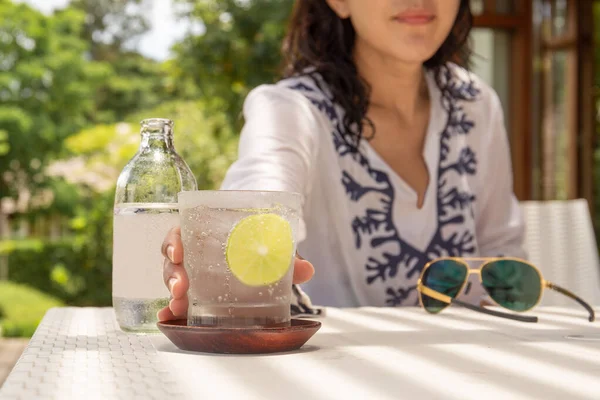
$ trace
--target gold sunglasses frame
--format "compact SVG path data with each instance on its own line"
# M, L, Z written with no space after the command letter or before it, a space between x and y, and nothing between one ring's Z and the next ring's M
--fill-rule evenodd
M488 265L498 261L515 261L529 266L536 271L540 279L540 288L537 300L532 306L526 309L517 311L509 310L518 313L523 313L531 310L539 304L542 298L544 289L552 289L576 301L588 311L590 323L595 320L595 314L593 308L586 302L573 293L549 281L545 280L539 268L527 261L519 258L507 257L442 257L429 261L422 270L417 282L417 290L420 305L429 313L436 314L444 310L453 303L454 303L473 310L501 317L519 320L525 322L537 322L537 317L521 316L492 310L468 304L432 289L426 286L423 282L423 278L426 272L434 263L442 261L453 261L465 267L467 272L458 292L457 295L462 293L470 275L475 274L479 275L479 282L486 291L481 275L483 269ZM426 308L423 303L423 295L447 304L447 306L437 311L431 311ZM484 261L479 268L471 268L468 263L469 261L473 262L478 261ZM496 302L488 293L488 297L499 307L507 309Z

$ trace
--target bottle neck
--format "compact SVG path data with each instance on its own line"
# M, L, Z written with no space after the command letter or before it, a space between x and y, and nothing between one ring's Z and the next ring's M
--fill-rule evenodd
M142 137L140 146L140 150L157 149L155 150L173 151L174 149L173 136L171 132L167 133L147 132L142 131L141 136Z
M173 123L171 120L158 118L153 118L142 121L140 152L147 151L161 151L165 152L167 151L174 152L173 135Z

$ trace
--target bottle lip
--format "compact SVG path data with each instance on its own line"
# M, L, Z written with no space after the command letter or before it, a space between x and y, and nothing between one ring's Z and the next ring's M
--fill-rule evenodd
M145 119L140 122L140 125L145 128L161 128L167 126L172 128L174 125L174 121L164 118L148 118L150 119Z

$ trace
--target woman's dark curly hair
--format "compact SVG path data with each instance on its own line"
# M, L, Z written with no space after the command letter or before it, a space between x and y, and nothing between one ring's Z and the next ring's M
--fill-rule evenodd
M333 95L333 100L345 110L343 124L345 140L352 151L356 151L364 134L365 125L369 126L374 134L374 126L366 115L369 105L369 85L360 77L353 59L353 53L356 33L349 19L341 19L329 6L325 0L296 0L292 15L288 32L283 44L284 64L284 77L310 75L318 85L320 75ZM461 0L454 26L445 41L434 55L424 63L425 67L439 72L449 61L467 67L470 55L468 40L473 20L468 0Z

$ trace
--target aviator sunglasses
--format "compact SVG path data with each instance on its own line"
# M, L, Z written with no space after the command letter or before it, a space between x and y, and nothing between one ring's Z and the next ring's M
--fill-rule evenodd
M417 288L421 305L430 313L439 313L451 304L455 304L472 310L495 316L526 322L538 322L538 317L506 313L470 304L456 299L466 285L470 274L478 274L480 282L491 299L499 306L515 312L525 312L535 307L540 302L544 288L551 289L571 298L577 302L589 312L589 322L595 321L595 312L589 304L571 292L548 281L544 280L538 268L524 260L513 258L463 258L450 257L433 260L424 267L417 283ZM483 261L481 268L470 268L467 261Z

